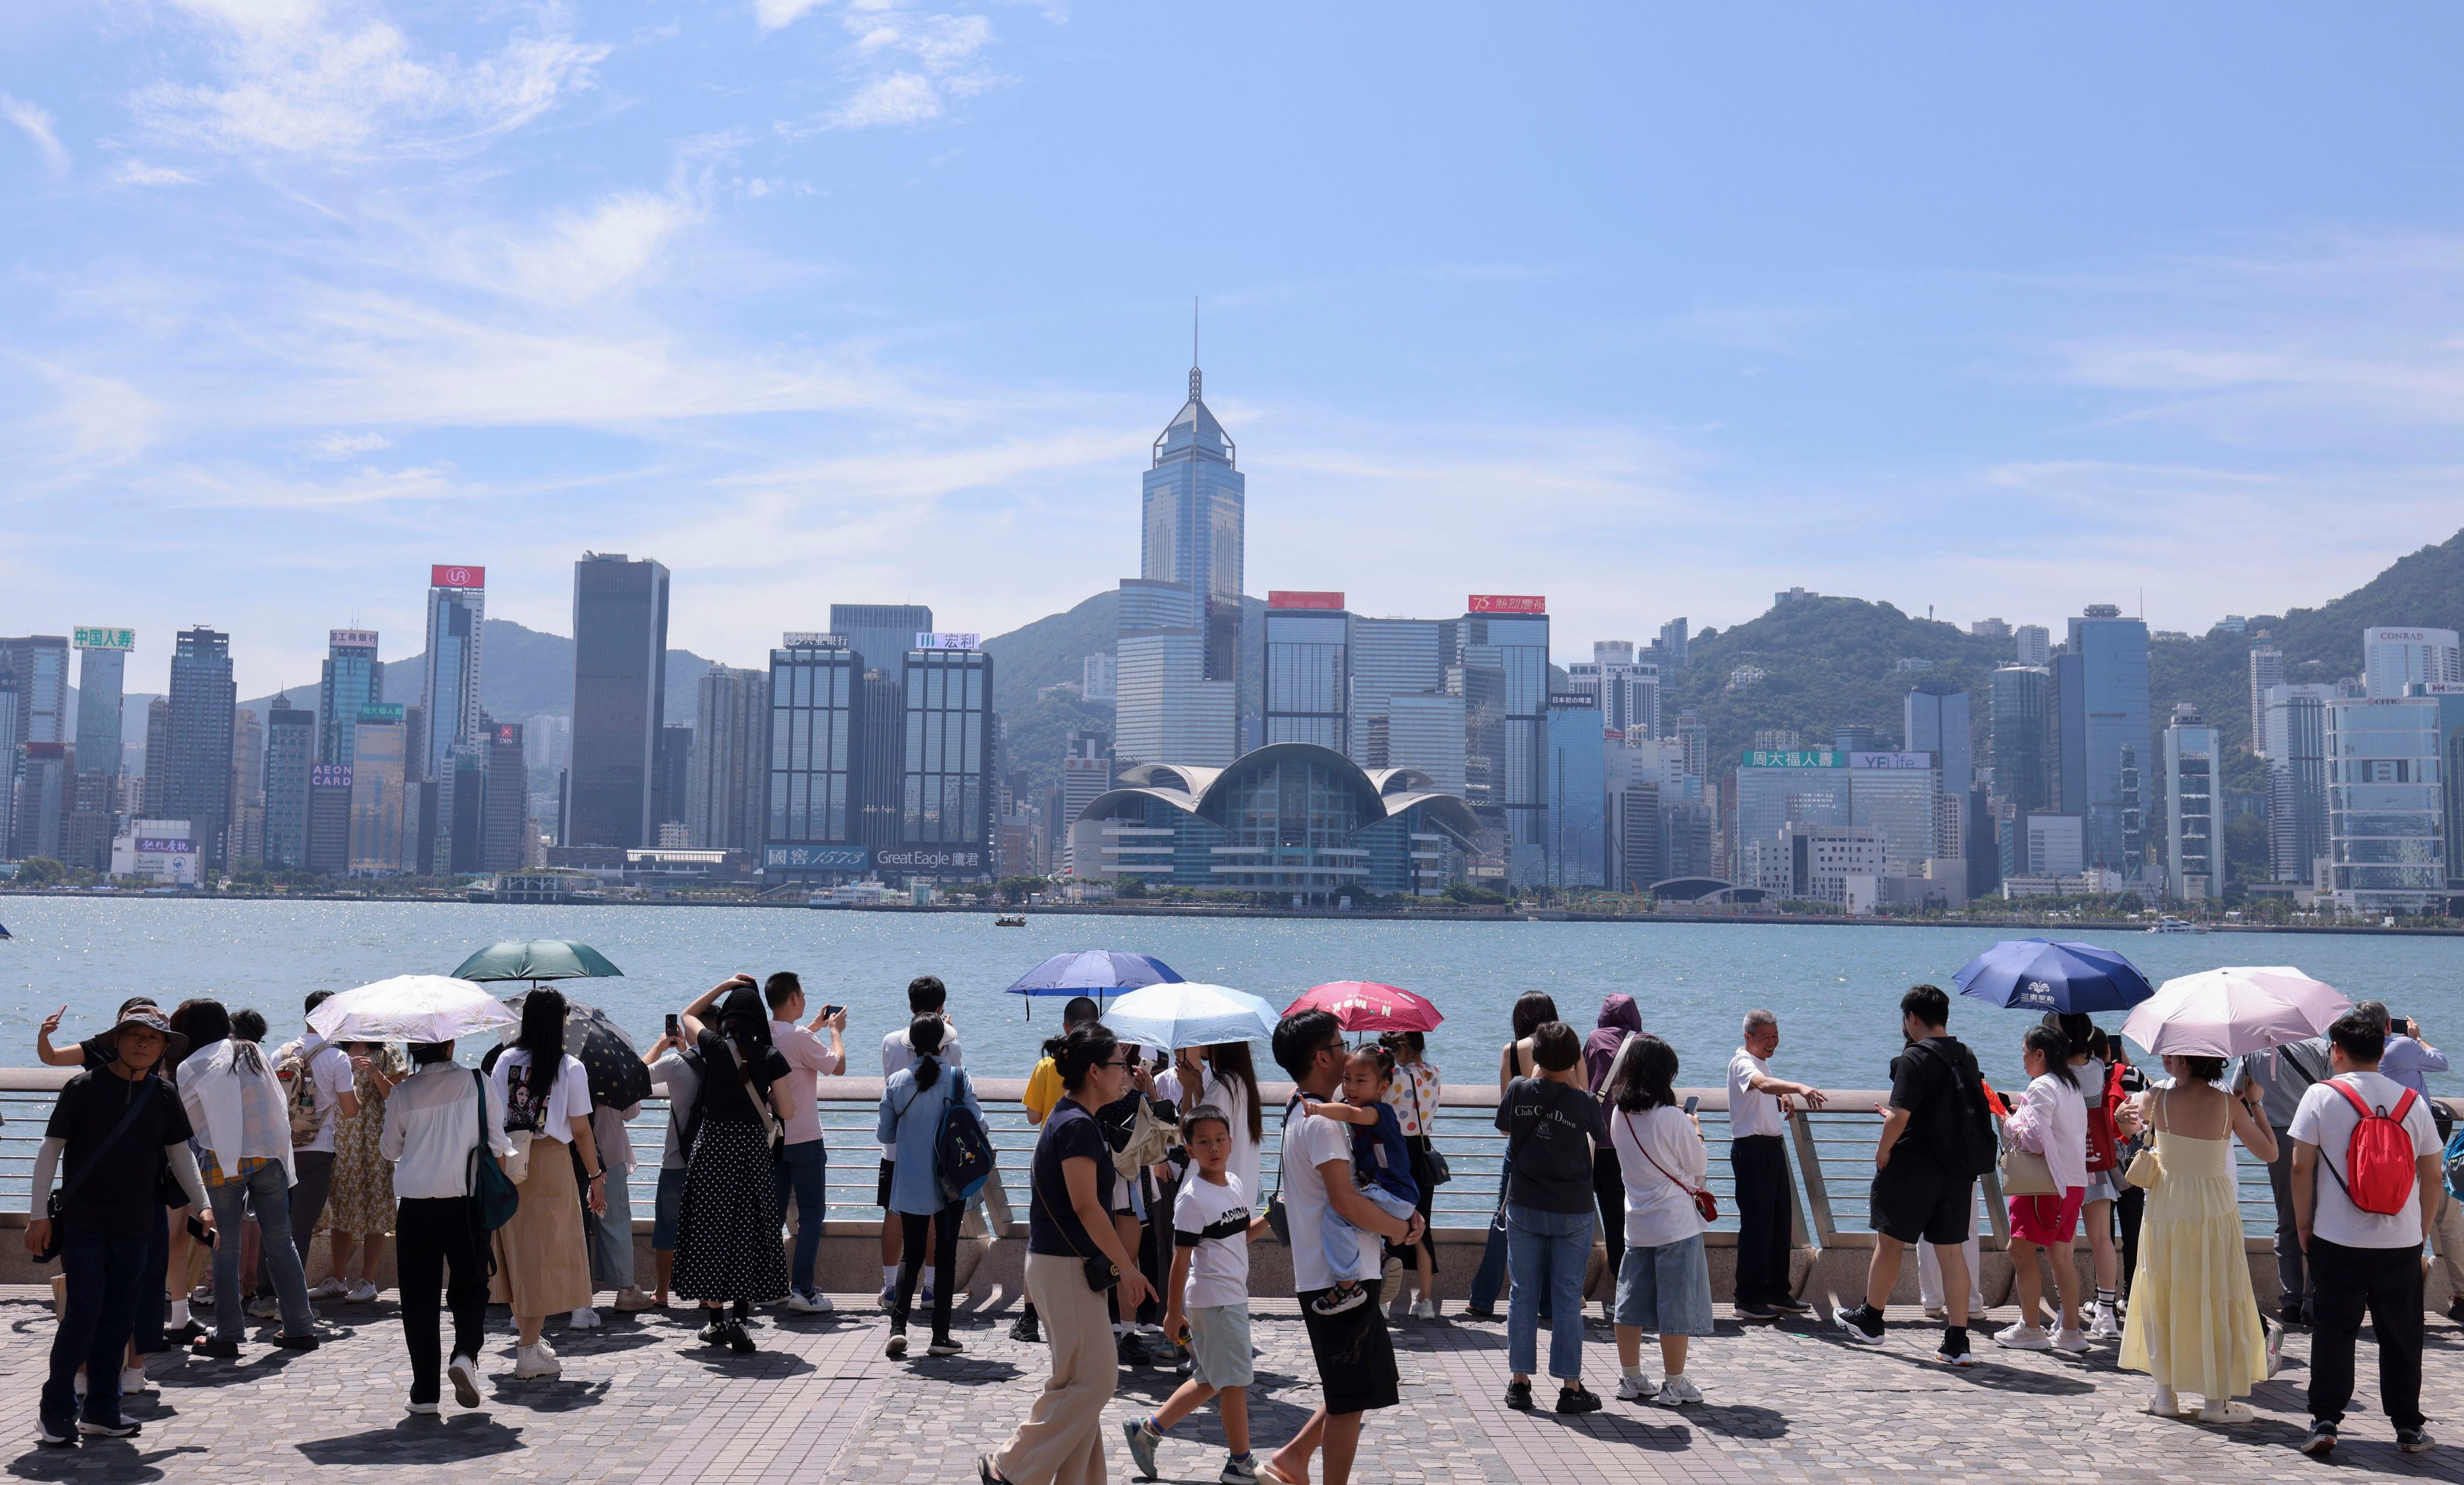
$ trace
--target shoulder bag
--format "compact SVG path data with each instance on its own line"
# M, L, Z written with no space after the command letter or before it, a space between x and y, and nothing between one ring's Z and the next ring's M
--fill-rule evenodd
M1283 1179L1283 1162L1280 1139L1275 1189L1268 1198L1265 1214L1271 1229L1287 1248L1290 1242L1288 1209L1280 1197ZM1282 1140L1288 1140L1288 1128L1293 1109L1303 1102L1301 1096L1296 1094L1287 1103L1281 1128Z
M481 1233L492 1233L505 1226L513 1218L518 1206L518 1190L490 1150L486 1137L484 1079L474 1071L473 1075L478 1103L476 1111L477 1138L468 1159L465 1188L472 1200L474 1218Z
M1431 1117L1420 1103L1416 1076L1408 1079L1416 1123L1421 1131L1411 1138L1413 1164L1412 1175L1424 1191L1451 1181L1451 1171L1446 1158L1435 1144Z
M1098 1294L1106 1293L1118 1285L1121 1276L1119 1266L1101 1250L1090 1256L1080 1251L1057 1213L1068 1209L1066 1179L1060 1206L1056 1206L1054 1224L1081 1263L1085 1278L1090 1290ZM1079 1116L1092 1120L1092 1116L1082 1111ZM1046 1124L1046 1138L1053 1125Z
M1668 1181L1689 1195L1699 1218L1706 1224L1718 1221L1720 1213L1716 1194L1706 1189L1697 1189L1686 1184L1661 1167L1645 1145L1629 1113L1620 1109L1636 1149Z
M2123 1178L2126 1184L2144 1190L2151 1189L2159 1183L2162 1177L2162 1165L2151 1135L2148 1144L2140 1149L2124 1172ZM2161 1090L2158 1095L2158 1106L2161 1111L2162 1094Z
M43 1251L32 1256L35 1263L48 1263L58 1256L63 1243L60 1215L68 1200L92 1173L101 1166L103 1158L133 1125L138 1116L150 1104L158 1079L147 1077L140 1081L143 1093L129 1100L129 1105L119 1122L95 1148L77 1174L50 1194L46 1208L46 1217L52 1224L50 1239Z

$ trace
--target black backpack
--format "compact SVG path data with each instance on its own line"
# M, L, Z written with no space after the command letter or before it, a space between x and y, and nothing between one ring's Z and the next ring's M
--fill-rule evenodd
M1929 1053L1947 1067L1949 1081L1935 1108L1925 1112L1928 1137L1937 1159L1952 1175L1977 1179L1997 1169L1998 1141L1984 1095L1982 1074L1969 1049L1951 1038L1928 1039L1913 1043L1910 1051ZM1945 1048L1957 1047L1956 1057Z

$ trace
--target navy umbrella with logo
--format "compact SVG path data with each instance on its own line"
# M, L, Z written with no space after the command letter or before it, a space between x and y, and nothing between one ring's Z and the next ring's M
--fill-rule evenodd
M2059 942L2033 938L2000 942L1969 961L1953 978L1961 994L2005 1008L2081 1014L2129 1009L2153 995L2154 988L2142 972L2120 952L2085 942Z

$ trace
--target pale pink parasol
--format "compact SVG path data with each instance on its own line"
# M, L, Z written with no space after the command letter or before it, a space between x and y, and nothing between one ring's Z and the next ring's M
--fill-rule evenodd
M2123 1036L2155 1055L2231 1057L2259 1051L2321 1035L2354 1003L2336 990L2290 967L2223 967L2166 981L2153 996L2135 1007L2123 1027Z

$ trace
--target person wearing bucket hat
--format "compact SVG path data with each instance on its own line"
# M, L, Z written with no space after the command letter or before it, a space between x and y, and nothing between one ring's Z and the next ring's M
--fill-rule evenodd
M66 1292L38 1409L37 1440L48 1447L73 1444L79 1434L125 1438L139 1430L121 1415L121 1363L143 1293L148 1228L164 1223L159 1178L165 1162L194 1207L207 1211L207 1196L187 1142L192 1131L179 1101L151 1072L167 1051L186 1049L160 1009L142 1004L123 1013L115 1026L116 1059L107 1068L78 1073L60 1090L35 1158L25 1244L38 1261L56 1254L62 1261ZM73 1383L81 1364L88 1371L88 1388L81 1414ZM55 1171L65 1175L54 1210Z

